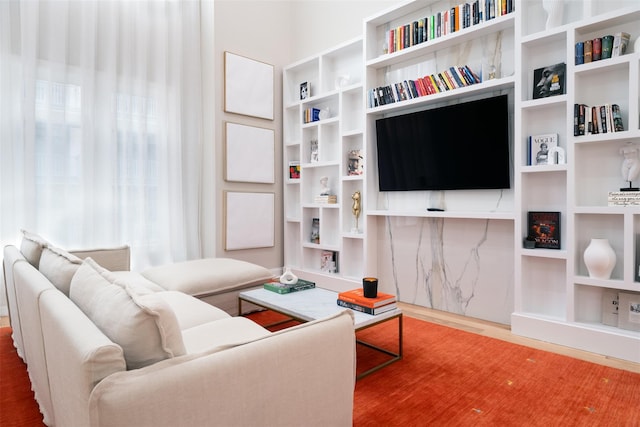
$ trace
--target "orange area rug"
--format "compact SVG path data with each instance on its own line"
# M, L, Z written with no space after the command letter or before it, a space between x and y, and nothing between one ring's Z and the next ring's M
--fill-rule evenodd
M640 375L506 342L411 318L404 316L404 358L358 381L356 385L354 401L354 426L640 426ZM42 426L41 417L31 391L25 365L17 355L11 341L10 328L0 328L0 427ZM358 338L392 350L397 350L397 322L391 321L357 333ZM357 371L361 372L389 357L363 346L358 346ZM264 325L282 318L273 312L260 312L248 316ZM293 321L275 328L291 326Z

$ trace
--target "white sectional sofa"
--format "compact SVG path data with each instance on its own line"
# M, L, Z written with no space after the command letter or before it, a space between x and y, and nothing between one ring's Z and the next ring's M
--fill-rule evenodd
M88 258L82 259L40 240L35 236L25 234L20 250L14 246L5 246L3 264L15 348L26 364L36 400L48 426L198 426L351 426L355 377L355 340L352 315L347 311L323 319L273 333L244 317L235 317L184 292L167 290L140 274L128 271L128 247L79 253Z

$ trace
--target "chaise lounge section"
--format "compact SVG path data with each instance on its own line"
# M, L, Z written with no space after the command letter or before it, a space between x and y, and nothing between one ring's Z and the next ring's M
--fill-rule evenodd
M25 233L20 251L14 246L5 247L3 264L15 347L26 363L34 394L47 426L140 426L215 425L236 426L351 425L355 379L355 340L352 317L348 310L323 319L273 333L244 317L236 317L187 293L166 289L143 275L129 271L110 271L96 260L115 268L128 267L128 248L107 249L81 253L90 257L83 259Z

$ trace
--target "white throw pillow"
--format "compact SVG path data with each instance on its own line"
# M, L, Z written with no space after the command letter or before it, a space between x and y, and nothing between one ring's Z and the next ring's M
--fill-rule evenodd
M36 268L38 268L41 255L43 249L48 243L47 241L38 235L25 230L21 230L23 237L21 242L20 251L28 262Z
M123 348L124 354L128 369L137 369L165 359L180 356L186 353L177 319L170 307L163 299L152 293L141 295L125 283L117 280L115 276L88 257L83 262L71 281L70 298L96 325L108 337Z
M81 264L81 259L61 249L49 245L43 249L39 264L39 271L57 288L66 295L69 296L69 289L72 278Z

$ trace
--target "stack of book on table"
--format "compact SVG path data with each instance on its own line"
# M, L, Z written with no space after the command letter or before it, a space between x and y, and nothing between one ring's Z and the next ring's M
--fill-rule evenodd
M396 300L396 296L394 295L378 292L376 298L368 298L364 296L363 288L359 288L348 291L339 293L337 303L340 306L352 309L353 310L373 315L381 314L393 310L397 308Z
M299 291L315 288L315 282L313 282L298 278L298 281L294 284L285 284L280 282L278 278L276 278L271 281L264 284L264 289L281 294L286 294Z

